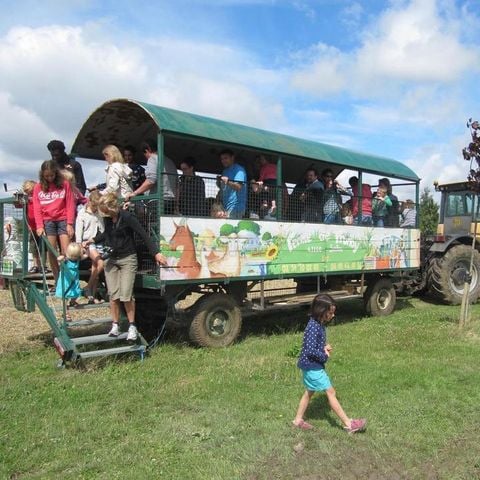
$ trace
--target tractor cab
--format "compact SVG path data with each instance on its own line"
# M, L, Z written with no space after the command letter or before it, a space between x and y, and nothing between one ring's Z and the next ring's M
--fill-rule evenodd
M440 216L435 239L435 244L439 246L439 251L443 251L453 242L459 242L464 243L468 239L475 228L473 224L478 217L479 211L479 203L476 199L477 195L473 190L470 181L441 184L436 184L435 187L437 191L441 192ZM468 243L472 242L469 239Z

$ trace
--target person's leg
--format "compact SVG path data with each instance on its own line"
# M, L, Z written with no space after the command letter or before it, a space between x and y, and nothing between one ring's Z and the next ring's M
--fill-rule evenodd
M56 283L58 278L59 272L59 267L57 259L55 255L48 248L48 257L55 283ZM56 250L58 245L57 242L57 236L55 235L47 235L47 238L51 246Z
M123 302L125 309L128 321L131 324L135 323L135 302L133 298L132 300L124 302Z
M315 392L307 390L305 390L305 391L300 400L300 401L295 418L293 422L294 424L298 426L299 425L304 421L303 418L310 401L312 397Z
M65 234L59 234L60 248L61 254L65 256L66 252L68 246L71 242L70 238Z
M100 255L96 249L90 248L89 252L89 256L92 262L91 269L91 273L87 285L86 289L88 297L92 297L95 298L96 291L98 283L98 279L100 274L103 269L103 261Z
M334 412L341 420L345 427L350 427L351 423L351 419L347 416L339 402L336 396L336 392L334 388L330 386L326 391L327 398L330 406Z
M118 336L120 332L118 323L120 319L120 281L121 273L115 259L109 258L105 264L105 273L110 302L110 309L112 320L112 327L109 333L110 336Z
M117 323L118 325L120 318L120 300L118 299L111 299L110 302L110 308L112 320L113 323Z
M135 303L133 295L133 289L137 267L137 255L131 255L118 261L120 268L121 277L120 290L120 299L124 305L129 325L127 340L132 341L136 340L138 335L135 323Z

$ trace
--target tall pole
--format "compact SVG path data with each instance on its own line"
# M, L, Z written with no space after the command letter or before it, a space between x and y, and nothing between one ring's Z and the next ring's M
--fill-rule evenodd
M466 272L465 277L464 289L462 299L459 323L460 328L462 328L470 321L470 300L469 302L470 287L472 279L472 275L477 232L478 219L476 209L478 209L478 203L479 199L478 194L474 198L474 203L472 206L472 219L473 227L470 262L468 272ZM478 277L479 273L480 272L476 272L477 277L476 282L480 281Z
M472 190L476 194L473 198L472 213L472 222L473 226L471 255L469 269L465 275L465 279L459 323L460 328L463 328L469 319L469 301L470 287L472 280L472 275L476 242L478 219L479 198L480 188L480 125L478 121L473 121L471 117L467 122L467 126L470 130L472 141L467 147L462 150L463 158L470 163L470 168L468 176L468 180ZM475 272L476 275L475 282L478 283L480 273L477 268ZM471 168L474 160L477 165L477 169Z

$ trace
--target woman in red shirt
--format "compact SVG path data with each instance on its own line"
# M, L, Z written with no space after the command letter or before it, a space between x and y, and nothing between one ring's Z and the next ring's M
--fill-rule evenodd
M59 240L61 253L65 255L66 249L74 234L74 230L73 226L75 217L75 199L69 182L64 180L55 161L50 160L42 163L39 175L39 183L35 185L33 193L33 204L37 236L47 235L48 240L52 247L57 249ZM50 264L55 281L57 281L59 269L56 256L48 251Z

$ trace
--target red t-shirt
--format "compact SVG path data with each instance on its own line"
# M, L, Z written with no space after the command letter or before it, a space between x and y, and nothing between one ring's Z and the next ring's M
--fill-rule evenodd
M33 203L36 228L44 228L44 221L59 221L66 220L67 224L74 225L76 204L74 196L69 182L65 181L61 187L57 188L54 183L50 183L46 192L43 191L39 182L35 185L33 193Z
M262 166L260 170L259 181L263 181L271 179L276 179L277 177L277 164L267 163Z
M370 185L363 183L362 186L361 202L362 208L362 216L372 216L372 194ZM354 197L352 201L352 210L353 216L357 216L359 209L358 186L352 187L352 192Z

